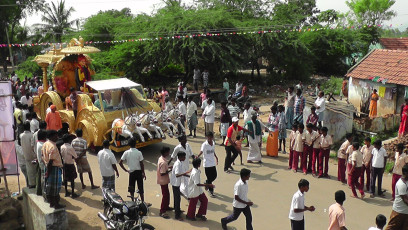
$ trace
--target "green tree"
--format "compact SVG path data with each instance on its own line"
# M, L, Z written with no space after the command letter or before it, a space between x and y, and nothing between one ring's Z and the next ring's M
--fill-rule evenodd
M6 29L7 28L10 40L10 44L16 42L16 30L18 30L20 20L25 17L41 9L45 0L19 0L17 4L15 0L2 0L1 2L2 6L0 8L0 41L7 42ZM9 55L9 50L4 48L0 48L0 64L2 65L5 63L6 59ZM12 50L17 50L17 47L12 47Z
M389 10L394 4L396 0L349 0L351 1L346 1L346 3L350 9L352 14L360 25L381 25L384 21L392 19L396 15L395 11Z
M38 29L44 36L48 36L58 43L62 42L62 36L66 33L72 31L72 26L78 23L78 19L70 20L71 14L75 11L73 7L67 9L65 5L65 0L61 0L60 2L51 2L51 5L45 5L41 19L45 23L35 25Z

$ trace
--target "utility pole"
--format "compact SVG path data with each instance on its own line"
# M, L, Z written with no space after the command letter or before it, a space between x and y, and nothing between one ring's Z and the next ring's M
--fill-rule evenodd
M7 39L8 45L10 57L10 59L12 66L12 70L14 73L15 68L14 67L14 59L12 53L12 51L9 38L8 29L8 25L7 22L5 28Z

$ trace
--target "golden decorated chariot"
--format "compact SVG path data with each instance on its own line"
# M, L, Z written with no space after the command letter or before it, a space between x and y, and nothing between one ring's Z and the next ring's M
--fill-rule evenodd
M78 72L81 64L87 68L87 73L90 77L96 73L91 65L92 59L86 54L100 52L100 50L94 47L84 45L84 41L80 36L79 39L72 39L68 44L66 48L58 49L55 48L45 54L36 56L34 60L43 69L43 83L44 93L34 98L34 108L40 118L45 121L46 111L50 102L56 105L57 109L61 116L62 121L69 124L70 132L73 132L80 127L83 131L83 138L87 140L88 146L101 147L104 139L111 139L111 149L117 152L122 152L129 148L126 141L116 139L111 133L117 134L118 127L113 127L112 123L119 119L123 120L130 115L148 113L153 111L160 112L160 106L155 102L146 98L144 94L142 85L134 82L126 78L122 78L94 81L90 79L83 79L78 86L78 75L81 76ZM70 91L71 87L84 92L77 95L77 114L75 118L74 113L68 106ZM143 142L139 141L136 147L141 147L162 141L162 138L148 138ZM135 103L132 103L130 107L125 105L123 95L123 91L131 92ZM51 81L54 91L48 91L47 68L52 67Z

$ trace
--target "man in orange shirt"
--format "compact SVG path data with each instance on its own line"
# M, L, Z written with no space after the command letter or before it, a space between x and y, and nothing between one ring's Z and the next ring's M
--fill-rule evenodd
M51 105L50 108L51 108L51 112L46 115L46 119L45 120L47 124L47 130L58 130L62 128L62 123L60 115L58 111L56 111L56 107L55 105Z
M345 209L343 208L343 204L346 199L345 195L345 191L339 190L335 193L335 197L336 203L330 206L329 209L329 225L328 230L347 230L345 220Z

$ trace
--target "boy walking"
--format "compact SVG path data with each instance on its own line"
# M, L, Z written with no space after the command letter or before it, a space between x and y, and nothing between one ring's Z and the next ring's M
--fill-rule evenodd
M371 188L370 193L371 193L370 197L373 198L375 193L375 183L378 176L377 192L380 197L385 197L384 192L382 189L382 179L386 163L387 158L387 154L385 149L382 146L382 141L377 139L374 143L374 148L372 151L372 155L371 182L370 180Z
M175 219L182 221L184 219L180 217L182 212L180 208L181 196L180 188L182 181L182 177L189 177L187 169L185 168L183 163L186 159L186 153L184 152L178 152L177 155L178 158L174 164L172 168L171 176L170 181L172 185L175 214Z
M395 199L393 203L392 211L388 225L386 230L400 230L404 229L404 230L408 228L408 163L402 169L402 177L398 181L395 188Z
M188 192L189 202L188 211L186 217L187 220L195 221L196 217L201 219L201 220L205 221L208 219L205 217L207 210L208 200L203 191L202 187L210 188L214 188L215 186L211 184L202 184L200 180L200 176L201 172L199 169L201 162L201 158L197 158L193 160L193 167L188 184ZM198 201L200 201L200 206L197 215L195 214L196 206Z
M168 219L170 218L166 213L166 211L173 210L173 209L169 207L170 201L170 195L168 187L168 185L170 181L169 174L171 170L167 163L167 157L170 153L170 148L168 147L163 147L161 150L161 156L158 160L157 167L157 184L159 184L161 188L162 196L162 198L160 210L160 216L164 218L164 219Z
M251 171L245 168L240 170L240 178L234 186L233 213L227 217L221 219L221 224L223 229L226 230L227 228L227 224L238 219L241 213L244 213L246 220L246 230L253 230L252 223L252 216L250 208L254 203L249 200L247 196L248 192L248 185L247 181L249 180Z
M304 213L305 211L309 211L313 212L316 208L313 206L308 207L304 205L305 198L304 197L304 193L309 191L309 183L306 179L301 179L298 184L299 189L293 196L290 209L289 218L291 222L291 229L294 230L305 230Z
M133 198L135 191L135 187L136 181L138 187L139 193L142 201L144 201L144 192L143 179L146 180L146 176L145 173L143 160L144 160L142 153L136 147L136 139L130 138L128 143L131 148L124 152L119 163L121 167L125 172L129 173L129 182L128 191ZM125 160L128 166L128 169L125 168L123 164Z
M217 173L216 166L218 163L218 158L215 152L215 143L213 140L213 133L208 131L207 136L207 141L206 141L202 144L200 152L198 156L196 157L201 157L199 156L203 155L204 161L203 165L205 170L206 178L207 176L206 184L212 184L215 180L217 177ZM209 191L211 195L211 197L215 198L214 192L214 188L208 187Z
M329 226L328 230L347 230L345 220L345 210L343 206L344 201L346 200L345 193L344 191L340 190L339 190L335 193L335 197L336 203L330 206L329 209Z
M355 142L352 146L353 151L351 155L351 157L352 165L349 173L351 181L350 182L351 189L353 194L352 197L357 198L358 198L355 188L357 187L361 195L361 199L365 198L364 197L363 185L358 182L358 180L361 174L362 163L363 159L362 153L359 150L359 143Z

